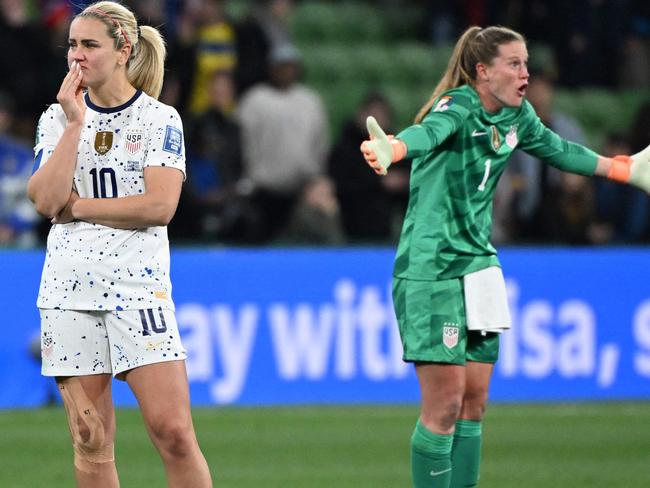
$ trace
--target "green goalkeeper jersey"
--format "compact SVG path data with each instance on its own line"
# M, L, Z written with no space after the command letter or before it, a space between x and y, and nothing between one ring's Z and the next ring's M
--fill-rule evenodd
M472 86L465 85L446 92L438 98L423 121L404 130L396 136L405 143L408 149L407 158L413 158L410 182L410 197L395 261L394 276L418 280L440 280L456 278L487 267L499 264L495 249L490 242L492 222L492 200L497 183L512 152L518 148L562 170L593 176L597 162L597 155L583 146L566 141L542 124L529 102L525 101L519 108L504 108L492 115L483 109L478 94Z

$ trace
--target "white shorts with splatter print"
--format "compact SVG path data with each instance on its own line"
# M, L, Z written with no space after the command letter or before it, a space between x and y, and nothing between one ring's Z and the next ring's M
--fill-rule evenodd
M89 311L41 309L41 340L42 374L46 376L76 376L109 373L117 376L131 369L148 364L185 359L187 354L182 346L174 311L159 309L115 311Z

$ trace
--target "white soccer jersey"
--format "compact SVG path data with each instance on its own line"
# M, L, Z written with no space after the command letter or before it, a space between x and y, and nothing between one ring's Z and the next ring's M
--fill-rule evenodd
M169 244L166 227L122 230L80 221L53 225L48 236L46 256L37 303L38 307L44 309L101 310L122 310L155 308L174 309L169 274ZM117 198L145 193L144 168L148 166L169 166L185 173L185 157L181 119L176 110L139 91L130 100L120 107L106 109L96 106L85 96L87 108L78 148L74 185L81 198ZM35 169L47 163L65 128L66 117L60 105L54 104L41 115L37 131Z

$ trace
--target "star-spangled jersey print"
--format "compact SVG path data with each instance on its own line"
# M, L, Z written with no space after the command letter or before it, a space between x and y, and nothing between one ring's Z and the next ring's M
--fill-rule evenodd
M53 225L48 236L46 257L36 306L43 309L100 310L121 310L155 308L174 309L171 293L168 230L165 226L128 230L122 230L81 221ZM139 91L122 106L107 109L95 106L88 96L84 97L87 108L78 149L73 185L81 198L118 198L145 193L144 169L149 166L164 166L177 169L185 174L185 156L182 123L176 110ZM54 104L41 115L37 131L34 170L47 163L65 129L66 117L60 105Z

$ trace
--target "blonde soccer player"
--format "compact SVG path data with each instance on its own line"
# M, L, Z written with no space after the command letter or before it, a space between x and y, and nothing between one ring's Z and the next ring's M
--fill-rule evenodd
M368 165L378 174L385 174L389 167L405 158L412 159L409 203L394 264L393 298L406 360L414 363L421 391L421 412L410 441L413 487L420 488L474 487L478 485L483 419L493 367L498 357L500 332L510 327L504 280L495 248L490 244L492 200L498 179L516 147L565 171L587 175L599 175L650 190L650 148L632 157L605 158L582 146L562 139L542 124L525 97L529 76L526 42L519 33L503 27L471 27L458 39L447 69L428 102L421 109L414 124L390 139L372 118L368 122L370 138L360 146Z
M112 376L127 382L138 401L150 438L160 454L170 487L212 487L209 469L197 441L192 422L185 358L174 313L169 272L169 246L166 227L175 213L185 173L185 160L182 123L175 109L156 100L162 87L165 50L163 38L155 28L139 25L132 12L118 2L104 1L89 5L73 19L69 30L68 71L61 85L56 101L40 116L35 149L35 171L28 184L28 194L39 213L52 219L37 304L41 315L42 373L56 378L65 408L73 443L75 476L79 487L118 487L119 483L114 457L116 425L111 393Z

